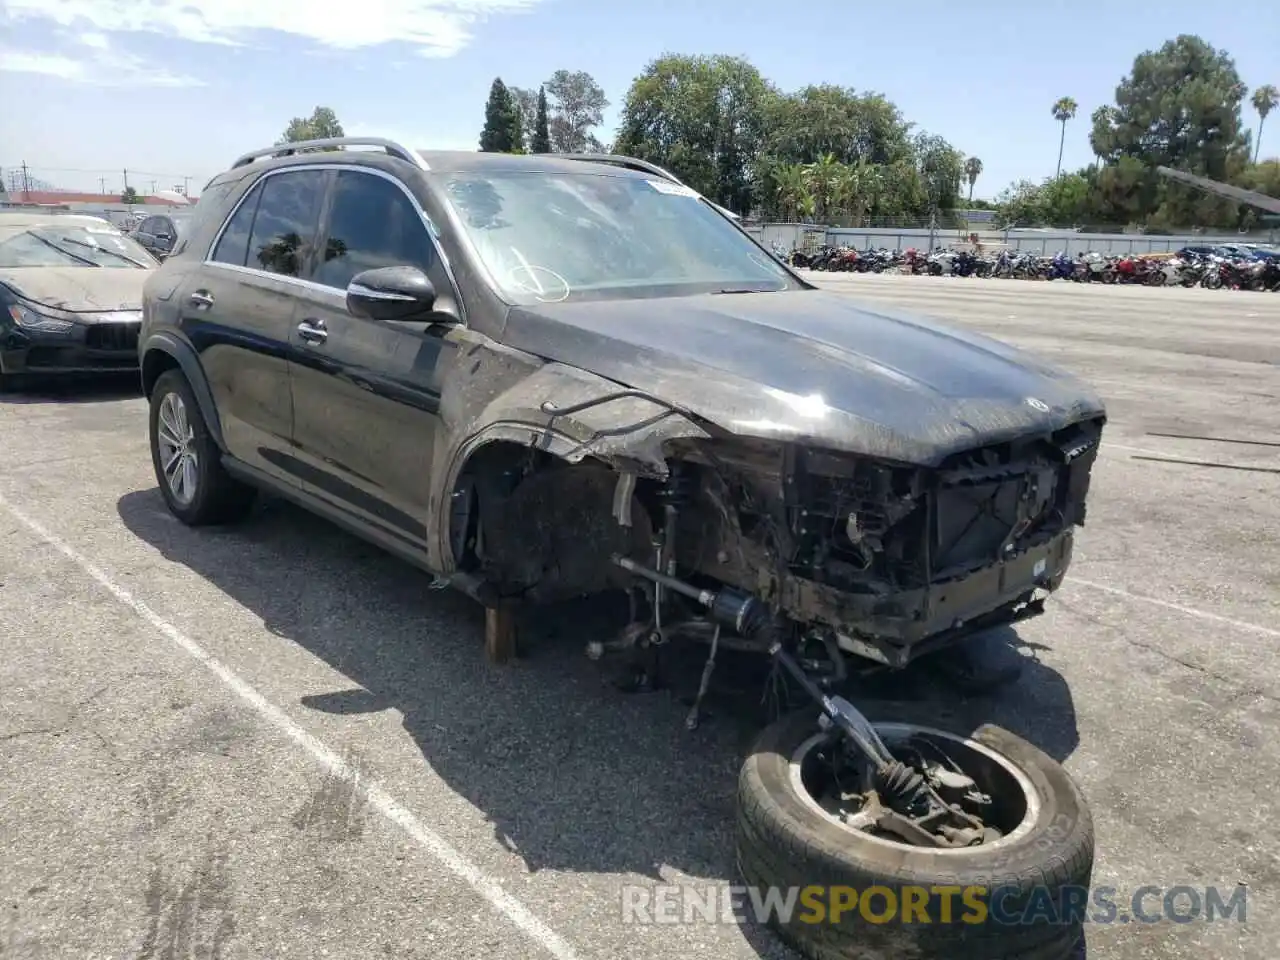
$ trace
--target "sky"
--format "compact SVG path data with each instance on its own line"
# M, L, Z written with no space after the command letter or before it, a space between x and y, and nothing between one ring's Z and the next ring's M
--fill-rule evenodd
M682 4L671 0L0 0L0 168L6 173L25 162L33 175L67 189L120 191L125 169L137 190L168 189L190 177L192 194L241 153L274 143L290 120L320 105L333 107L348 134L387 136L416 148L476 149L488 89L496 75L515 86L535 87L559 68L593 74L611 100L600 135L608 143L629 84L650 60L666 52L743 55L783 90L823 82L886 94L909 120L985 163L974 197L992 198L1015 180L1053 176L1060 134L1049 108L1060 95L1076 98L1080 114L1066 129L1064 169L1091 163L1087 117L1097 106L1109 102L1136 55L1186 31L1229 51L1248 87L1280 82L1280 4L1274 0L1234 0L1229 14L1204 0L1163 0L1153 6L1099 6L1080 2L1000 0L867 3L854 0L698 0ZM1280 155L1280 116L1273 115L1263 137L1263 156ZM1257 116L1246 105L1245 122L1255 129Z

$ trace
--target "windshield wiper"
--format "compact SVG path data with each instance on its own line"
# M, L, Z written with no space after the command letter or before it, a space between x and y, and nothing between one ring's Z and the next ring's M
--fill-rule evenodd
M714 292L718 295L731 294L744 294L769 292L771 291L754 288L725 288Z
M122 253L94 244L68 237L59 237L60 241L101 252L114 256L140 268L146 269L148 265Z
M101 268L102 265L87 258L82 257L71 251L68 251L52 241L34 232L29 232L28 235L54 250L71 259L86 265Z

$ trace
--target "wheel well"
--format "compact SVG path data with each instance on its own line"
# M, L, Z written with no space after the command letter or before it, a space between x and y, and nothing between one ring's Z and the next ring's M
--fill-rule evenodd
M550 600L604 590L615 578L610 557L615 552L630 554L636 543L649 544L650 529L643 511L635 511L632 528L621 527L611 513L619 473L602 461L590 459L574 464L519 442L495 441L478 449L466 462L450 495L449 540L457 568L469 572L481 571L503 591L536 600Z
M449 524L449 542L454 561L459 569L471 571L479 566L477 538L482 507L487 504L491 509L512 493L523 477L553 459L541 451L532 450L528 445L507 441L495 441L483 445L471 454L462 468L450 493Z
M169 353L158 349L152 349L145 353L142 364L142 378L144 394L149 398L156 382L165 371L180 367L179 361Z

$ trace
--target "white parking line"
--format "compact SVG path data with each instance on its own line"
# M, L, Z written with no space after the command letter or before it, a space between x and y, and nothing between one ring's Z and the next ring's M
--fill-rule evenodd
M287 736L319 763L329 774L348 783L365 797L370 807L397 826L459 879L463 880L538 945L557 960L577 960L577 954L567 942L491 878L376 784L362 781L358 771L317 738L305 730L238 675L110 577L97 566L0 494L0 504L20 523L67 558L114 597L157 630L163 636L210 671L256 713Z
M1068 575L1065 584L1076 584L1138 602L1146 603L1174 611L1189 616L1273 637L1280 638L1280 630L1232 618L1184 605L1140 594L1136 594L1121 588L1110 586Z

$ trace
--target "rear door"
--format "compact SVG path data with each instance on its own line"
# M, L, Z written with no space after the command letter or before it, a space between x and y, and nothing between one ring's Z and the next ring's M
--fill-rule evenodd
M150 238L154 246L150 248L157 257L162 259L168 256L172 251L177 238L177 230L172 220L166 216L158 216L151 219L152 227Z
M296 302L313 257L327 175L321 167L271 171L246 193L214 241L207 260L180 292L181 327L199 354L215 400L229 452L235 459L287 485L298 486L296 459L292 455L293 412L288 359Z
M292 337L293 355L294 438L297 454L304 463L304 490L419 549L425 549L428 525L428 482L440 400L437 364L453 348L448 325L420 322L380 322L352 316L346 307L346 284L361 271L384 266L411 265L424 269L445 301L453 292L420 209L407 188L389 175L368 169L342 168L337 170L311 285L300 300Z

